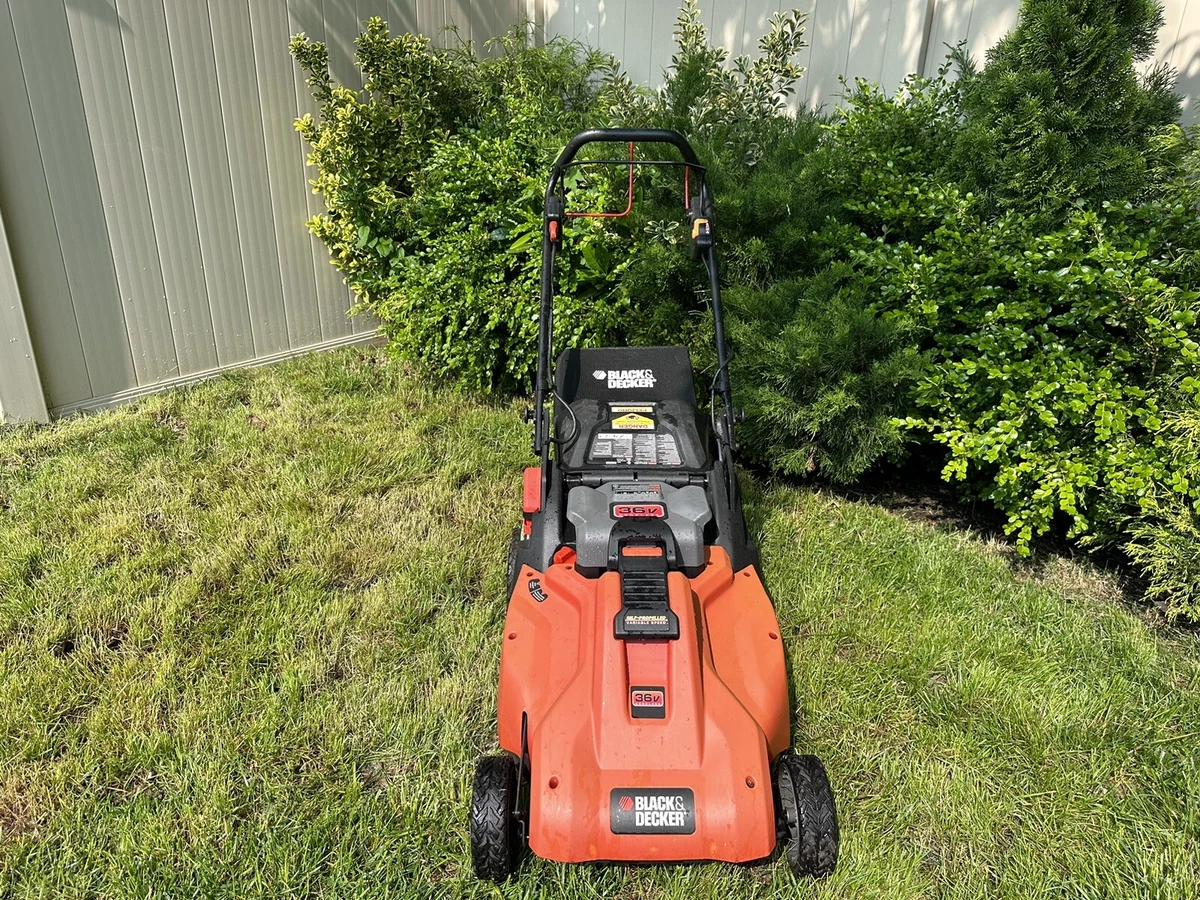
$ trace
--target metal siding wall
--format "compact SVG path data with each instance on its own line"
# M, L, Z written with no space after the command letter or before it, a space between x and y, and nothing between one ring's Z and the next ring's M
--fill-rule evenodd
M288 347L298 347L319 343L323 336L313 268L313 249L304 228L308 210L305 195L306 178L303 169L296 165L299 150L293 125L297 112L293 65L288 51L289 27L287 4L250 2L249 6L253 51L262 129L264 137L269 191L287 326Z
M165 11L162 0L118 0L117 10L124 22L136 22L136 27L124 43L141 163L144 171L151 216L180 376L216 368L218 361L212 314L209 306L201 254L196 211L190 185L188 159L168 37Z
M255 357L244 260L241 253L227 140L220 101L211 25L207 4L189 0L165 0L166 26L181 117L204 279L205 297L213 325L217 365L226 366Z
M799 103L828 110L842 100L841 76L852 82L858 76L882 84L887 91L895 90L906 75L920 71L923 41L927 44L924 75L934 73L958 41L965 41L967 50L982 64L988 50L1016 24L1020 0L811 0L807 3L782 0L701 0L702 17L714 41L736 54L758 55L757 41L767 29L771 13L797 7L808 12L807 37L809 44L799 59L809 70L799 86ZM539 0L543 6L546 39L559 35L575 38L616 55L630 79L657 87L674 51L673 29L678 12L677 0ZM1179 90L1185 97L1184 122L1196 121L1200 112L1193 98L1200 97L1200 0L1165 0L1165 24L1159 39L1158 60L1172 64L1179 72ZM925 27L927 15L931 25L926 42Z
M51 403L55 406L92 396L115 392L136 382L134 362L105 219L93 147L84 110L78 71L64 5L32 0L8 0L39 159L4 158L0 163L7 186L3 202L11 222L15 213L7 205L37 202L38 181L45 179L56 239L42 246L26 247L23 233L12 244L34 345ZM53 290L43 294L36 283L54 277L48 270L29 276L30 269L57 268L53 250L57 244L70 295ZM81 344L88 384L84 395L78 379L61 375L72 368L75 342ZM15 84L6 81L13 89L3 91L5 110L18 92ZM27 195L13 202L13 194ZM71 335L72 318L77 330Z
M355 332L353 322L346 314L352 303L350 293L338 271L333 267L326 245L306 230L311 255L323 340L339 339ZM293 33L304 32L310 39L325 41L325 25L321 0L288 0L289 31ZM318 104L313 98L303 73L294 64L292 68L297 111L318 115ZM301 173L307 214L309 218L326 212L321 198L313 192L309 183L316 174L306 166ZM296 133L294 139L302 159L307 152L302 138Z
M1182 120L1189 122L1200 122L1200 0L1166 0L1164 12L1165 20L1157 56L1176 69L1178 76L1177 89L1184 99Z
M104 212L138 383L153 382L180 375L175 341L151 216L145 171L142 164L123 45L123 31L135 27L122 19L108 1L83 7L68 3L67 12L87 123L95 156L95 170L104 206Z
M45 370L36 397L41 397L44 389L51 399L64 402L92 395L82 341L71 300L71 293L29 100L26 92L16 36L6 1L0 4L0 82L7 88L0 92L0 120L6 124L0 131L0 207L22 226L9 235L4 253L11 251L11 264L28 297L39 297L40 303L30 305L28 327L39 333L57 333L59 340L47 347L41 358Z
M24 313L15 271L12 265L3 218L0 217L0 340L0 423L19 420L42 422L48 421L48 413Z
M353 298L325 249L303 226L324 204L311 193L302 142L292 127L294 117L316 107L286 48L290 35L300 30L328 43L334 79L359 88L353 43L365 19L379 14L396 34L419 29L442 45L462 39L484 40L537 13L528 0L48 0L0 0L0 121L0 208L22 227L8 236L42 384L29 400L36 408L44 393L55 410L89 408L226 367L370 335L379 324L369 316L346 317Z
M235 216L247 286L255 356L279 353L289 347L287 320L267 165L262 109L256 87L257 79L247 0L212 0L209 6L221 109L228 148L228 165L232 176Z

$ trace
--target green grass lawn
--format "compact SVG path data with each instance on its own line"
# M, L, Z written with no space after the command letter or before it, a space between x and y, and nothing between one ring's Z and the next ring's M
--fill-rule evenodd
M1200 644L1192 634L1148 625L1119 603L1112 582L1070 561L1015 567L1007 550L974 537L909 522L883 509L797 488L751 484L749 502L790 659L796 744L824 758L841 806L842 862L835 876L820 886L794 880L781 859L761 866L568 867L527 859L519 878L499 889L473 881L466 846L466 806L475 755L492 749L507 537L516 520L529 436L515 405L489 405L422 385L370 351L350 350L235 375L98 416L0 433L0 897L485 897L641 898L1200 897Z

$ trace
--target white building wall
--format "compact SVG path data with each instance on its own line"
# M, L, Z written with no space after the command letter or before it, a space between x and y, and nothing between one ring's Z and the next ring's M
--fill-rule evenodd
M797 6L808 13L808 45L800 59L808 68L797 99L813 108L835 106L841 94L840 77L864 77L892 91L909 72L934 73L952 46L965 39L968 51L982 64L987 51L1016 24L1020 0L809 0L805 3L794 0L702 0L701 7L711 36L734 55L756 52L758 38L766 31L771 15ZM673 30L679 7L677 0L538 0L546 34L571 36L616 55L633 81L658 85L674 51ZM1200 0L1166 0L1156 60L1170 63L1179 72L1179 91L1184 97L1184 122L1198 121L1196 98L1200 96Z

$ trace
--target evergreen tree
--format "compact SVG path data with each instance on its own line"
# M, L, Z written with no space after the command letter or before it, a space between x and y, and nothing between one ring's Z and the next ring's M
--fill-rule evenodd
M965 125L955 154L966 185L984 193L997 208L1051 214L1079 199L1095 203L1136 198L1145 187L1148 144L1156 130L1173 121L1179 113L1179 99L1173 92L1173 73L1160 65L1142 77L1134 65L1151 57L1163 19L1158 0L1023 0L1017 27L989 52L986 66L979 72L962 56Z

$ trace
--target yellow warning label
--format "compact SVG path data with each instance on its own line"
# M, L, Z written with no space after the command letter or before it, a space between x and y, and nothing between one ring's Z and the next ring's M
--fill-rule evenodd
M633 412L615 417L611 420L611 428L619 430L646 430L653 431L655 427L655 423L653 419L647 416Z

